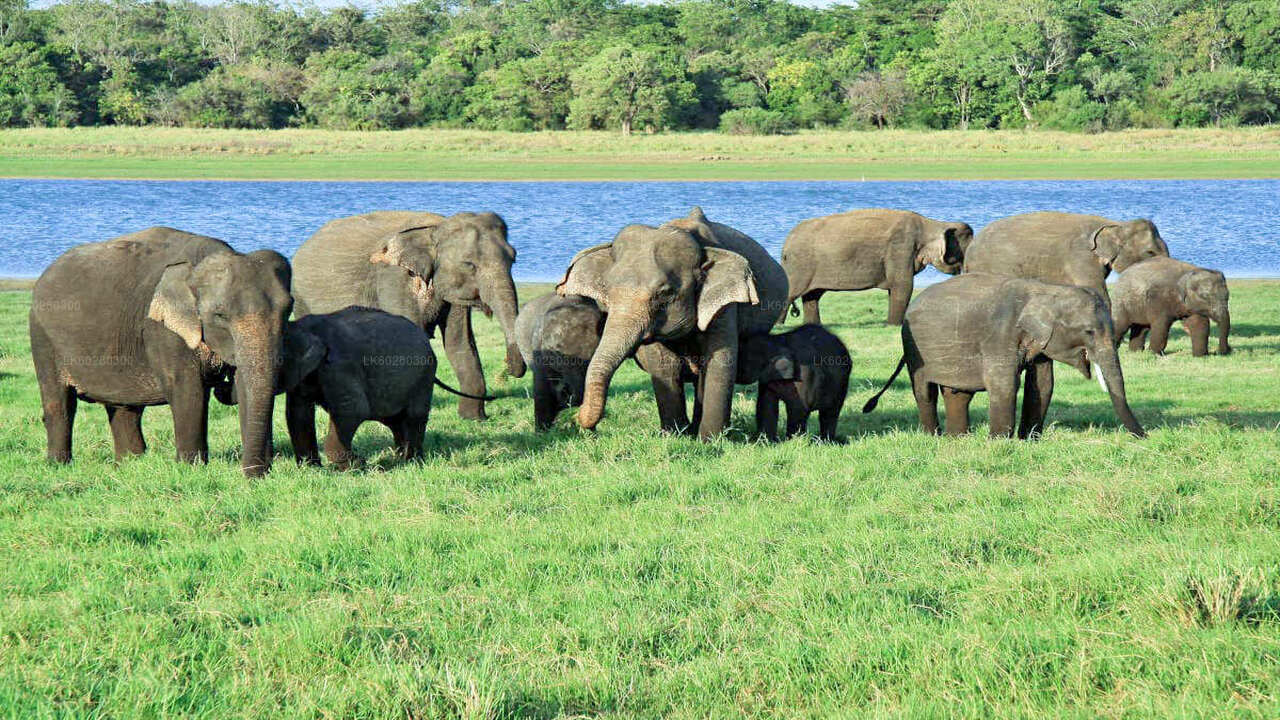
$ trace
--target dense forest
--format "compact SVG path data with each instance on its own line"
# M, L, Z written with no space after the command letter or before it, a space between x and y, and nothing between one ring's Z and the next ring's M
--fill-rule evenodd
M672 0L654 5L597 0L421 0L363 10L353 6L328 9L259 1L203 5L187 0L73 0L35 9L24 0L0 0L0 126L136 125L149 124L201 127L378 129L427 126L522 130L598 128L640 132L702 128L745 133L778 133L800 128L935 128L1044 127L1090 131L1136 127L1256 124L1271 122L1280 101L1280 0L865 0L811 9L780 0Z

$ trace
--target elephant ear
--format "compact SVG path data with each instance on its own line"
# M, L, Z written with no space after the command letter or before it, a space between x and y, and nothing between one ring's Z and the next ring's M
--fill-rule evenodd
M574 256L562 280L557 284L556 291L560 296L579 295L590 298L603 310L607 312L608 307L606 286L604 280L605 273L613 266L612 241L583 250Z
M753 275L748 261L739 254L718 248L709 247L704 249L706 259L701 268L704 278L698 301L698 328L704 332L725 306L735 303L759 304L759 300Z
M434 265L435 243L433 235L436 226L430 225L404 229L386 238L380 249L370 256L370 262L400 267L425 280L431 278L434 273Z
M947 239L950 232L953 236L953 231L947 230L931 238L921 246L917 254L916 261L916 266L931 265L939 265L944 263L944 259L947 255L948 246Z
M310 375L317 370L325 359L328 351L327 347L319 337L313 333L298 327L296 323L290 323L284 334L284 360L277 382L277 392L292 392Z
M1092 252L1109 266L1114 262L1120 251L1120 244L1118 236L1121 226L1116 224L1105 224L1096 229L1093 233L1090 240L1090 247Z
M148 312L148 318L162 324L167 328L180 336L186 345L193 350L199 346L203 339L203 328L199 317L194 294L190 286L191 264L186 261L166 267L156 288Z
M1033 301L1027 304L1019 315L1016 325L1021 332L1018 346L1025 351L1025 357L1029 359L1041 353L1049 343L1055 328L1053 311L1048 303Z

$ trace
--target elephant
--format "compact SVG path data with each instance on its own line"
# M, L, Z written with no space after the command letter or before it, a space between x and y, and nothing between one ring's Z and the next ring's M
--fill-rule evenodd
M516 325L517 342L526 365L533 373L535 429L540 432L549 429L560 410L581 404L586 381L586 371L599 342L605 316L591 298L575 295L561 296L553 292L534 299L521 309Z
M939 221L909 211L885 209L863 209L804 220L787 235L782 250L782 264L789 282L788 307L798 298L803 299L805 324L821 324L818 301L826 291L884 289L889 291L888 325L900 325L913 290L914 278L929 263L943 273L954 275L960 272L974 230L966 223Z
M687 216L659 226L631 225L622 229L611 242L583 250L574 257L556 291L562 295L583 295L593 300L607 315L599 344L588 365L583 402L577 416L582 428L595 428L603 415L609 383L623 360L632 355L651 376L662 429L669 432L695 431L704 441L716 437L728 429L740 337L769 331L785 305L787 281L781 266L753 239L726 225L710 221L697 206ZM694 370L700 409L693 426L688 422L683 377L686 365Z
M1109 309L1102 296L1092 289L989 274L964 274L926 289L910 304L902 329L903 357L887 383L862 409L869 413L905 365L909 372L922 427L927 433L936 434L939 426L936 406L938 389L942 389L946 411L946 433L955 436L969 430L968 408L974 393L984 390L990 393L990 436L1012 436L1020 375L1026 374L1018 437L1025 439L1042 431L1053 390L1052 360L1068 363L1090 378L1091 364L1098 372L1099 382L1109 394L1113 409L1127 430L1139 438L1146 434L1129 407Z
M289 433L299 463L319 464L315 423L315 406L320 405L331 417L324 449L325 456L337 469L346 470L361 462L352 452L352 438L364 421L377 421L391 429L399 458L409 461L421 457L425 428L429 419L437 362L426 333L415 323L403 317L372 308L353 306L332 313L310 314L290 324L286 337L286 354L277 391L286 393L286 417Z
M33 357L41 395L49 460L70 463L73 420L78 400L102 403L106 409L117 459L146 451L140 424L144 407L168 404L172 409L177 457L186 462L208 462L207 419L210 389L225 387L227 374L234 369L242 379L233 392L239 407L243 473L254 477L268 472L272 458L272 418L275 382L282 356L285 325L292 306L289 262L277 252L264 250L242 255L220 240L166 227L154 227L106 241L79 245L58 256L34 284L29 324Z
M787 438L805 432L811 411L818 410L820 426L819 439L830 442L840 442L835 430L847 394L852 362L848 350L838 337L822 326L807 324L786 333L753 335L742 340L739 351L738 384L758 382L756 413L757 430L771 441L777 441L778 408L780 400L787 404Z
M1040 280L1045 282L1086 287L1097 291L1109 302L1105 280L1111 271L1122 272L1131 265L1151 257L1169 255L1168 248L1154 224L1146 218L1119 222L1096 216L1055 212L1034 212L1000 219L983 228L968 248L964 263L964 272L992 273Z
M1219 324L1218 350L1223 356L1231 352L1228 339L1230 329L1229 292L1224 274L1167 257L1154 257L1129 267L1112 287L1114 324L1118 344L1126 332L1130 333L1130 350L1141 351L1149 332L1151 352L1164 354L1172 321L1182 320L1192 341L1192 356L1208 355L1209 319Z
M307 240L295 253L293 287L297 317L334 312L352 305L372 307L410 319L432 335L436 326L442 327L445 354L458 377L463 391L472 397L459 401L460 416L481 421L487 417L482 399L487 389L471 325L472 308L496 315L506 339L506 364L509 375L522 377L526 369L515 342L515 325L518 309L517 293L510 271L517 254L507 240L507 226L497 214L464 212L447 217L425 212L379 211L330 221Z

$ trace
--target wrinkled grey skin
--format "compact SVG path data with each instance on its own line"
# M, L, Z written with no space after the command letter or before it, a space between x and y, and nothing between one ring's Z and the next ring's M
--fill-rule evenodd
M904 356L924 431L937 434L939 426L936 405L939 387L944 393L948 435L968 432L968 407L974 393L985 390L990 393L990 436L995 437L1012 435L1020 376L1026 373L1019 438L1026 438L1041 431L1053 391L1052 360L1067 363L1089 378L1091 362L1099 368L1116 414L1131 433L1141 438L1146 435L1129 408L1109 310L1101 295L1092 289L984 274L965 274L931 287L919 294L909 307L902 330ZM863 410L874 408L874 399Z
M526 365L532 371L536 431L544 431L550 428L560 410L582 404L587 368L598 345L605 316L591 298L575 295L561 296L553 292L527 303L521 310L516 325L517 342Z
M30 317L31 346L41 393L50 460L70 462L72 427L78 399L102 403L106 409L117 458L145 452L140 420L145 406L171 406L177 455L183 461L207 462L207 414L210 389L226 387L226 375L233 370L242 378L234 392L239 408L243 472L251 477L266 473L271 465L273 389L281 358L285 323L292 307L289 263L278 253L263 250L242 256L222 241L169 228L155 227L108 241L77 246L57 258L34 284Z
M318 404L330 415L330 425L324 448L325 457L340 471L361 463L350 445L357 428L365 421L378 421L392 431L399 458L409 460L420 458L431 405L437 363L426 333L410 320L375 309L353 306L334 313L309 315L291 324L286 337L286 353L278 391L287 393L286 414L289 433L299 462L318 465L319 459L315 429L315 408Z
M806 432L809 414L817 409L820 423L819 439L830 442L840 442L835 431L847 393L852 359L839 338L821 326L808 324L790 332L773 335L756 335L743 339L739 350L738 383L758 382L756 413L757 431L762 433L771 441L777 441L778 408L780 400L787 405L787 438Z
M900 325L913 291L914 277L928 264L945 273L954 275L960 272L974 230L966 223L938 221L909 211L882 209L864 209L805 220L795 227L786 238L782 251L782 264L789 282L788 306L797 298L803 298L805 324L820 324L819 299L827 291L884 289L889 292L888 325Z
M1181 320L1192 341L1192 356L1208 355L1209 319L1217 322L1219 331L1218 352L1223 355L1231 353L1228 338L1230 330L1229 293L1224 275L1219 271L1202 268L1169 257L1155 257L1136 264L1127 269L1111 288L1112 308L1117 344L1126 333L1130 333L1130 350L1141 351L1149 333L1151 352L1164 354L1172 321Z
M787 279L780 265L755 241L730 227L709 221L698 207L687 216L657 227L632 225L621 230L612 242L579 252L556 291L562 295L582 295L593 299L608 316L599 343L588 367L584 399L577 416L580 426L593 429L603 416L609 383L620 364L631 354L651 375L663 430L682 433L694 428L703 440L718 436L728 428L740 336L768 331L785 306ZM683 378L686 366L694 369L700 412L692 426L688 420Z
M1131 265L1151 257L1169 255L1168 248L1151 220L1141 219L1120 222L1097 216L1052 212L1034 212L1000 219L983 228L968 248L964 264L965 272L989 273L1034 279L1045 282L1086 287L1096 290L1108 300L1105 280L1111 271L1122 272Z
M436 326L442 327L444 351L465 393L484 397L486 385L471 325L472 308L496 315L507 341L507 372L518 378L526 369L516 346L514 328L519 304L510 269L517 253L507 240L507 228L501 217L492 213L458 213L448 218L425 212L381 211L330 221L305 242L294 255L293 292L297 303L296 316L333 312L352 305L377 308L410 319L432 335ZM486 419L483 400L459 398L459 414L466 419Z

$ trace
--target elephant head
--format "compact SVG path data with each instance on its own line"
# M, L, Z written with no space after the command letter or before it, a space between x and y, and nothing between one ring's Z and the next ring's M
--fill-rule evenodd
M1153 223L1146 219L1136 219L1128 222L1102 225L1093 232L1090 241L1092 251L1104 265L1116 272L1121 272L1133 264L1152 257L1169 255L1169 250Z
M715 246L715 232L697 208L689 217L656 227L635 224L622 229L612 241L577 253L556 291L563 295L576 294L592 298L607 315L601 338L587 369L585 396L579 412L579 424L586 428L595 428L603 414L609 383L620 364L642 343L657 340L674 340L705 331L735 312L734 303L758 303L757 291L748 260L739 254Z
M506 339L506 363L509 374L518 378L525 373L525 364L516 344L515 326L518 310L517 292L510 272L517 253L507 240L507 228L502 218L491 212L479 213L463 212L442 219L437 223L405 229L388 237L381 248L370 257L371 262L399 266L408 272L414 295L424 310L435 301L478 308L487 315L496 315Z
M932 265L941 272L952 275L959 274L963 267L965 253L974 235L972 228L967 223L956 222L952 223L926 223L926 230L917 241L917 267L922 269L925 264Z
M1017 317L1016 324L1019 345L1027 361L1040 354L1075 367L1087 378L1091 377L1091 366L1097 369L1100 383L1109 394L1114 410L1126 428L1136 437L1145 437L1145 433L1128 405L1123 375L1115 347L1113 322L1106 302L1098 291L1081 287L1055 286L1052 292L1035 292L1031 294Z
M797 389L797 383L800 379L799 365L795 354L787 344L777 336L766 334L754 334L740 339L736 383L741 384L758 383L772 391L787 405L789 413L803 414L807 408Z
M277 374L282 366L285 324L292 309L289 262L277 252L264 250L245 255L226 253L212 255L194 264L183 262L166 267L154 293L147 316L179 335L190 349L211 354L211 360L231 367L237 379L230 393L239 410L242 445L242 469L249 476L263 475L270 467L272 452L272 416Z
M1228 339L1230 330L1229 293L1224 274L1218 271L1205 269L1198 269L1183 274L1176 285L1179 300L1189 312L1210 318L1218 324L1219 332L1219 352L1227 355L1230 351Z

